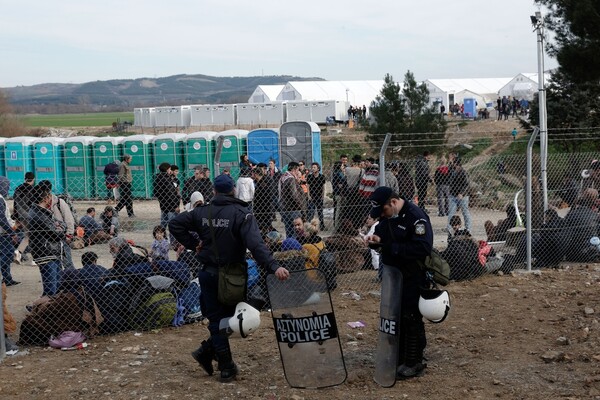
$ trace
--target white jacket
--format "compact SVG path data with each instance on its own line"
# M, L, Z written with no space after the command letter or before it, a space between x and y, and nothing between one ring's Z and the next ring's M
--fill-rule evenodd
M252 202L254 197L255 188L253 179L249 177L239 177L236 184L235 197L243 201L248 202Z

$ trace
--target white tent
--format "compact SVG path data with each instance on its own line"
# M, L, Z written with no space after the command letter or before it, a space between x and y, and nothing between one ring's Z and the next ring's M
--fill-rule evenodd
M474 79L431 79L424 81L430 93L430 103L440 102L444 104L447 110L450 104L459 103L455 97L458 93L466 90L483 98L488 99L495 99L500 89L508 83L513 78L476 78Z
M368 80L366 81L291 81L286 84L277 97L277 101L324 101L328 100L343 101L347 101L350 105L362 107L363 104L368 108L373 100L379 95L384 83L384 80Z
M456 93L454 97L456 103L463 104L465 98L470 98L474 99L477 103L477 109L479 110L485 108L489 108L487 107L493 108L494 103L495 99L493 98L489 98L473 92L469 90L463 90Z
M281 91L284 87L284 85L259 85L252 94L249 98L248 103L271 103L276 101L277 97Z
M509 82L498 91L499 97L506 96L516 97L518 99L523 99L532 100L535 94L538 90L539 75L536 73L520 73L509 81ZM545 72L544 77L545 82L549 82L550 74Z

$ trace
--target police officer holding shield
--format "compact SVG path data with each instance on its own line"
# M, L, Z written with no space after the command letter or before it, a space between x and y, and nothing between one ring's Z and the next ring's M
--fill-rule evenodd
M201 262L202 266L198 274L201 290L201 312L209 321L208 328L211 336L191 355L210 376L214 373L213 360L217 359L221 382L228 382L235 378L238 372L237 365L233 362L227 333L220 329L221 320L231 317L236 310L236 306L225 305L218 301L218 267L231 263L245 263L246 250L249 249L260 266L275 274L278 279L283 280L289 278L289 272L278 264L263 242L256 220L247 207L246 203L234 197L234 180L228 175L223 174L217 177L214 182L215 196L209 205L197 207L188 212L180 214L170 221L169 230L176 240L188 249L197 251L197 259ZM196 233L199 240L194 236L191 232Z
M364 238L371 248L380 247L383 268L398 268L402 273L403 281L397 289L402 291L400 325L400 331L396 379L407 379L421 375L426 367L423 361L423 353L426 343L424 323L418 306L421 288L428 287L425 272L417 261L423 261L431 252L433 244L433 233L431 224L428 216L422 209L393 192L390 187L380 187L369 197L372 205L371 217L381 219L373 234Z

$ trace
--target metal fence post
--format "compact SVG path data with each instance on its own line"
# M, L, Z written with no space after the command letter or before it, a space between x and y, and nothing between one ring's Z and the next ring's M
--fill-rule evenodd
M528 143L527 150L527 179L526 188L527 192L526 201L526 232L527 254L527 271L531 272L532 252L532 170L533 146L537 138L539 128L536 127L533 132Z
M380 150L379 159L379 185L381 186L385 186L386 182L385 181L385 154L391 140L392 133L387 133L381 148Z
M4 359L6 355L6 351L5 336L4 328L3 297L1 293L0 294L0 311L3 315L0 315L0 361L1 363ZM0 286L1 288L3 278L0 275Z

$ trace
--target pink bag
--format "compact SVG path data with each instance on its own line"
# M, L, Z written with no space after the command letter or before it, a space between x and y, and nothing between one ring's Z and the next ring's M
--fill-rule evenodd
M66 331L62 333L57 337L52 337L49 341L49 345L54 348L60 349L61 348L65 348L72 347L78 344L83 342L85 340L85 336L80 332Z

